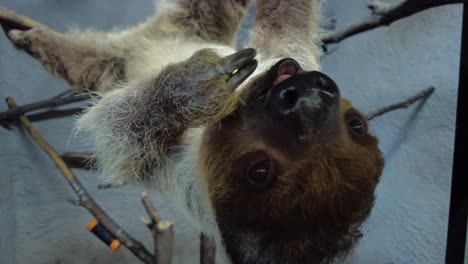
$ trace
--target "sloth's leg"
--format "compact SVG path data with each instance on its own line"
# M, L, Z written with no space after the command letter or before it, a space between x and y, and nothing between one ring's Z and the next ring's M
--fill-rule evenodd
M96 39L88 38L76 38L70 35L57 32L31 19L4 8L0 8L0 23L6 35L15 47L24 51L38 60L50 73L63 78L75 88L85 90L104 89L111 84L124 77L124 68L123 59L109 51L99 50Z
M245 49L221 59L214 51L204 49L197 52L190 58L178 63L169 65L156 76L127 82L120 88L104 94L97 104L88 109L78 122L78 127L89 133L91 142L96 146L96 152L104 183L120 185L132 180L144 178L151 173L153 168L163 165L166 157L180 145L184 132L188 129L216 122L234 111L238 101L237 94L233 91L256 69L255 50L251 49Z
M273 58L282 57L294 57L302 63L311 64L308 60L313 59L318 60L321 54L320 42L318 34L321 14L321 0L257 0L256 13L256 20L249 44L250 47L256 48L260 55Z
M132 50L142 48L140 42L135 40L150 39L141 43L155 42L162 38L199 38L207 42L226 44L232 44L240 24L249 6L250 0L228 0L224 1L210 0L161 0L158 6L156 15L150 17L143 23L125 30L109 32L87 31L77 31L66 33L59 33L31 19L4 8L0 8L0 23L7 36L15 47L26 52L41 62L48 71L55 75L63 78L75 88L81 90L111 90L117 81L125 79L125 62Z
M169 32L175 29L182 31L186 36L197 36L208 42L223 43L221 44L233 45L235 40L236 34L246 13L247 13L251 0L167 0L163 0L159 3L156 17L159 19L163 29Z

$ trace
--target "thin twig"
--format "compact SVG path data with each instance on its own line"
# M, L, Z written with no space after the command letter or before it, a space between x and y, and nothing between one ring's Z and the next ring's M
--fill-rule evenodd
M82 113L85 109L81 107L76 107L78 108L73 108L61 110L50 110L33 114L29 115L27 115L28 119L32 122L60 118L70 116Z
M27 115L27 118L32 122L55 119L75 115L82 113L85 109L82 107L76 107L78 108L73 108L61 110L49 110L29 115ZM11 125L12 125L16 124L18 120L14 121L16 122L12 122L0 123L0 126L2 126L7 129L11 129Z
M150 230L152 234L154 242L154 264L170 264L171 262L173 247L173 222L164 220L160 218L146 192L143 192L141 198L143 204L151 220L149 221L144 221Z
M85 94L74 94L64 97L59 97L55 96L51 98L46 100L20 106L16 108L5 111L0 113L0 124L3 125L9 125L7 124L17 121L20 116L26 113L37 110L47 108L51 108L63 105L81 101L85 100L90 98L89 94L83 93Z
M63 97L71 96L77 93L75 92L77 91L75 91L71 89L68 89L63 92L62 92L51 98L52 99L65 98Z
M368 7L373 13L373 15L358 23L349 26L344 29L324 35L321 39L324 44L337 43L348 37L383 26L387 26L400 19L407 17L424 10L443 5L460 3L464 0L405 0L403 1L398 1L394 3L387 3L379 1L375 1L369 4Z
M62 158L69 168L73 168L87 170L95 170L97 167L97 162L92 152L65 152L67 153L63 153L60 157Z
M154 264L152 255L143 245L143 244L133 238L112 220L104 211L93 199L65 163L56 152L41 135L38 130L34 128L26 116L22 115L19 118L22 125L37 143L47 154L53 161L78 196L80 205L85 208L105 227L131 251L138 258L145 263L150 264ZM9 97L6 100L9 107L13 110L17 107L13 98Z
M215 255L216 251L215 244L213 240L203 233L200 233L200 264L215 264Z
M159 223L161 220L160 216L159 215L153 205L146 192L144 192L142 193L142 197L141 199L145 209L153 222L155 223Z
M377 110L372 112L367 115L367 118L369 121L376 117L395 110L409 107L412 104L420 100L428 98L433 92L435 89L434 87L430 87L421 91L417 94L401 102L390 105Z

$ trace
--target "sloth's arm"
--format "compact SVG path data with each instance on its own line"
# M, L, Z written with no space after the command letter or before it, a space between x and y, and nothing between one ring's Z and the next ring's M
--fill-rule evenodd
M5 8L0 7L0 23L6 35L15 47L27 53L39 61L50 73L65 80L74 88L78 90L110 90L114 88L114 84L126 78L126 64L130 52L148 48L141 43L156 43L162 39L201 39L207 42L215 43L232 44L236 33L249 5L250 0L237 1L233 0L224 1L210 0L160 0L158 4L157 12L142 23L129 28L104 32L93 29L87 30L74 30L64 33L58 32L32 19Z
M156 16L160 24L164 34L182 33L182 35L191 37L195 36L209 42L220 43L233 46L238 29L250 5L251 0L164 0L159 0Z
M321 0L258 0L256 8L256 19L248 46L256 48L263 57L278 58L293 57L303 64L307 65L311 59L316 59L315 65L310 66L318 66L318 59L321 54L320 42L318 37L321 14Z
M200 126L217 121L229 114L235 109L237 102L237 97L234 92L235 88L254 71L257 62L253 60L256 51L252 49L245 49L227 57L221 58L213 51L206 49L197 52L190 58L185 61L167 66L155 77L139 80L125 84L120 88L104 94L102 98L81 117L78 123L79 128L89 133L91 141L96 147L97 157L104 183L119 185L133 179L144 178L150 174L155 167L164 165L165 157L177 148L186 129ZM235 74L231 73L237 69Z

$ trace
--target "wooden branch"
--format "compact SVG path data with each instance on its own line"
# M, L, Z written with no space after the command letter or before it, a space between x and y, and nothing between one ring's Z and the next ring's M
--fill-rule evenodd
M383 26L388 26L398 20L431 8L443 5L461 3L464 1L462 0L402 0L392 3L387 3L379 1L374 1L368 4L368 8L372 11L372 16L371 16L356 24L351 25L342 30L330 33L325 35L321 38L322 42L326 44L337 43L351 36Z
M56 152L41 135L38 130L33 127L31 122L24 115L20 115L19 118L22 125L30 135L47 154L54 162L57 167L61 172L79 198L79 204L86 209L107 229L118 239L137 257L146 264L154 264L152 254L138 241L133 238L124 230L113 221L93 199L65 163ZM9 97L6 100L9 107L14 111L17 106L13 98Z
M76 91L71 89L68 89L63 92L62 92L51 98L52 99L64 98L65 97L75 95L77 94Z
M203 233L200 233L200 264L215 264L215 256L216 250L214 241L207 236Z
M60 118L70 116L82 113L85 109L81 107L76 107L78 108L73 108L61 110L49 110L41 112L35 114L27 115L28 119L32 122Z
M433 92L435 89L434 87L430 87L421 91L417 94L401 102L390 105L377 110L367 114L367 118L369 121L373 119L374 118L394 110L406 108L410 106L412 104L420 100L428 98Z
M0 113L0 124L5 126L12 123L17 121L21 115L33 111L46 108L51 108L55 107L85 100L90 98L89 94L78 94L74 93L70 95L65 96L61 96L63 93L46 100L20 106ZM48 115L53 115L52 113Z
M154 264L170 264L172 255L173 247L173 224L171 221L161 220L146 192L143 192L141 199L144 206L151 220L142 220L147 226L150 230L152 234L154 242Z

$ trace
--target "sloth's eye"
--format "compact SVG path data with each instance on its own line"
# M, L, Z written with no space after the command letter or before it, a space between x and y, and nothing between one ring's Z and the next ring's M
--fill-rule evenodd
M269 171L269 164L268 160L263 160L253 165L249 170L249 180L253 183L261 183L265 181L268 177Z
M249 161L246 172L246 180L247 184L257 190L264 190L272 186L274 182L275 178L275 164L268 156L261 152L253 153L250 161Z
M368 130L367 124L363 117L360 115L356 113L350 112L352 113L348 113L346 118L348 126L353 136L362 136L366 134L367 134Z
M365 125L363 121L357 118L354 118L349 121L349 125L353 132L359 134L357 135L362 135L366 133L366 129Z

